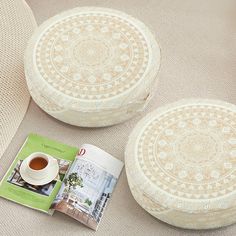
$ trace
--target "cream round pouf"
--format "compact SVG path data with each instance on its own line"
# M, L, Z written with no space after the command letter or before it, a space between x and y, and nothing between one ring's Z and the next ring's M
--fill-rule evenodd
M34 100L41 108L54 117L69 124L88 127L108 126L125 121L144 109L151 97L157 81L156 77L160 63L160 50L153 35L142 22L122 12L110 9L91 7L82 7L64 12L48 20L40 26L31 39L25 55L25 71L30 92Z
M185 228L196 229L204 229L221 227L236 222L236 106L225 102L212 100L198 99L191 100L183 100L179 102L162 107L149 114L139 122L131 134L126 148L125 159L128 182L132 193L135 199L144 209L157 218L172 225Z

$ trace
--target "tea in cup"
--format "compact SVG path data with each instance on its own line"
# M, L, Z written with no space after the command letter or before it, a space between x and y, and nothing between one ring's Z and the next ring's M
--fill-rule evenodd
M20 172L21 175L23 179L27 182L31 184L39 185L46 184L45 182L51 182L58 174L59 168L57 160L51 156L47 154L40 152L36 152L34 153L33 153L24 160L21 165Z
M40 170L45 168L48 164L48 160L42 157L36 157L30 161L29 166L31 169L36 170Z

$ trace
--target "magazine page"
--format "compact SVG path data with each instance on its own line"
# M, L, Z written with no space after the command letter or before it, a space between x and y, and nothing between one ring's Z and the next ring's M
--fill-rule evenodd
M71 165L79 149L49 139L35 134L30 134L26 140L24 144L17 155L11 166L3 178L0 184L0 196L7 199L28 207L42 211L51 214L54 212L50 208L50 207L60 188L65 175L67 171ZM27 176L23 178L23 174L28 172L22 172L22 167L28 157L35 154L38 155L43 155L47 156L50 155L51 159L55 161L54 165L50 170L48 174L42 180L41 178L43 171L41 170L39 182L33 184L27 179L28 183L24 180ZM55 176L49 176L55 170ZM52 181L42 185L43 181ZM50 167L48 162L47 165L47 170ZM54 179L51 180L47 179L49 177ZM34 171L38 173L40 171Z
M109 154L99 148L89 144L83 144L79 153L66 175L60 190L53 203L51 208L64 213L77 220L89 227L96 230L101 219L105 208L109 199L110 199L112 193L123 167L123 163Z

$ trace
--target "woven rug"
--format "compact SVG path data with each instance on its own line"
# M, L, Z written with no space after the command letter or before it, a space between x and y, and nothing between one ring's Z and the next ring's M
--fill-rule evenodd
M0 158L10 142L23 118L28 106L30 98L25 81L23 59L26 46L28 40L36 26L35 20L30 8L28 6L23 0L1 0L0 5L0 30L1 34L0 39L0 113Z

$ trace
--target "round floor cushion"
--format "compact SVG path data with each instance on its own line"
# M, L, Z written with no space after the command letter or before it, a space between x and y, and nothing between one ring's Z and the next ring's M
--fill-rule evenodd
M225 102L212 100L198 99L191 100L183 100L179 102L162 107L149 114L139 122L131 134L126 149L125 157L128 182L132 193L137 202L146 210L155 217L163 221L176 226L193 229L204 229L221 227L236 222L236 106Z
M54 117L69 124L88 127L108 126L125 121L144 109L151 97L157 81L156 77L160 63L160 50L153 35L142 22L122 12L110 9L91 7L82 7L64 12L48 20L40 26L33 36L28 46L25 58L25 69L29 90L34 100L41 108Z

